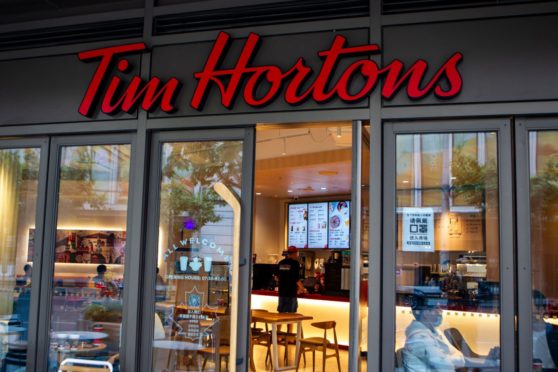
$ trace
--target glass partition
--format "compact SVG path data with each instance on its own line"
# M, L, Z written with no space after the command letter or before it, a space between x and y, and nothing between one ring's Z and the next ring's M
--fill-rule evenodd
M123 145L63 146L59 153L58 211L55 237L54 266L50 323L49 370L56 371L63 360L71 358L112 362L115 370L119 370L117 359L120 351L123 297L124 267L126 260L126 229L131 147L128 143Z
M156 277L154 333L153 339L152 370L199 370L212 371L227 370L227 366L235 360L228 355L234 354L236 331L237 274L233 271L239 252L240 214L240 199L242 172L242 141L207 141L203 142L186 142L164 143L161 148L160 206L158 236L157 267L152 269Z
M457 133L399 134L396 138L396 215L397 221L396 274L396 368L407 371L444 370L457 370L461 368L499 369L500 323L499 215L497 137L495 132Z
M555 370L558 366L558 318L558 278L557 274L558 254L556 247L558 243L558 131L530 131L529 136L530 207L531 231L530 235L532 278L532 310L533 370Z
M21 148L19 149L0 149L0 332L0 362L5 370L25 369L27 358L27 345L32 282L34 237L38 187L40 152L40 148Z

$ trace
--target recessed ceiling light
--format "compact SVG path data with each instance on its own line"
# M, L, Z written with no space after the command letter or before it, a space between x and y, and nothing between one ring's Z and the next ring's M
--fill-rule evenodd
M401 181L405 184L410 183L408 182L410 181L406 180Z
M322 187L319 189L323 190L327 190L327 188L326 187Z
M259 195L257 196L261 195L261 192L256 192L256 195Z
M290 193L294 192L291 190L286 191L289 193Z

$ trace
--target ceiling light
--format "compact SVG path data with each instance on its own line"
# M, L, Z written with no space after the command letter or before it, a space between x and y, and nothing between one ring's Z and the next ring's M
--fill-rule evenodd
M286 147L286 138L283 138L283 143L282 154L280 155L284 155L283 156L287 154Z
M452 175L451 180L454 180L458 177L453 176Z
M336 137L339 138L341 138L342 134L341 133L341 127L337 127Z
M259 195L257 196L261 195L261 192L256 192L256 195Z
M289 193L290 193L294 192L291 190L286 191Z
M406 180L401 181L405 184L410 183L408 182L410 181Z
M327 188L325 187L321 187L321 190L327 190Z

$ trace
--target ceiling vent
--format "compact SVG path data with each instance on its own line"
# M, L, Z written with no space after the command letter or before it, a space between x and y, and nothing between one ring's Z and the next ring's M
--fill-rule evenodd
M492 6L522 3L544 2L546 0L464 0L383 0L383 14L424 11L448 9L468 8L482 6Z
M155 17L154 30L155 35L160 35L241 27L305 21L369 16L369 1L357 0L301 0L253 6L236 7L179 14L173 14Z
M66 26L6 33L0 35L0 51L45 47L109 40L133 38L138 38L143 36L143 18L132 19Z

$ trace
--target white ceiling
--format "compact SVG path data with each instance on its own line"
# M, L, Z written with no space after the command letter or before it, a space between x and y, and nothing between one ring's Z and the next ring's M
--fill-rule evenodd
M311 197L346 194L350 194L351 186L351 142L352 138L350 122L329 122L327 123L294 123L281 125L277 124L259 125L257 129L256 144L256 160L255 191L265 197L283 198L298 197Z

